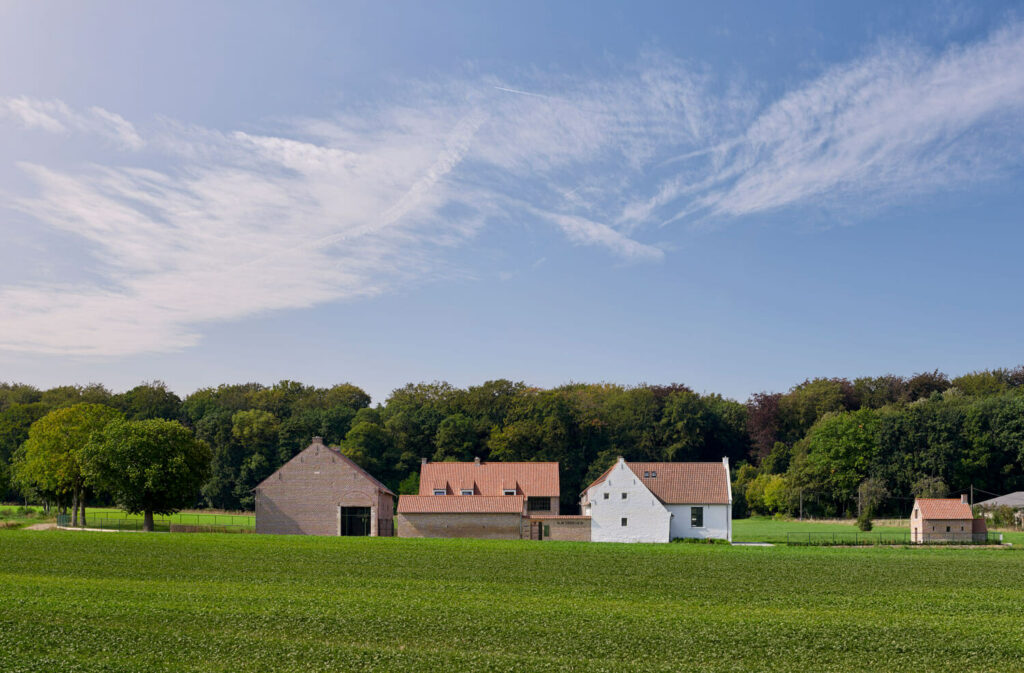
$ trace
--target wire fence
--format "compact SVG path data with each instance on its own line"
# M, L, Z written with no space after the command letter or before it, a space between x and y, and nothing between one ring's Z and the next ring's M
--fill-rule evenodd
M1002 544L1003 536L999 533L915 533L887 532L787 532L786 537L786 545L801 546L864 546L879 545L944 544L967 545Z

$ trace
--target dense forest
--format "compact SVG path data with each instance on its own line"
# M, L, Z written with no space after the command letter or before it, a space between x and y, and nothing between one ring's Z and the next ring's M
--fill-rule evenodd
M253 507L252 488L305 446L313 435L321 435L399 493L416 492L421 457L433 460L552 460L561 463L563 512L573 512L581 489L621 455L631 460L682 461L731 459L737 517L749 512L837 516L868 510L874 515L906 515L914 496L939 496L969 488L999 494L1024 488L1024 368L974 372L952 379L937 371L907 377L823 378L805 381L784 393L759 393L743 404L714 394L700 394L683 385L570 384L546 390L502 379L463 389L441 382L413 384L394 390L384 403L373 406L366 392L348 383L324 389L286 380L271 386L252 383L200 389L182 400L159 382L145 383L118 395L99 385L59 387L43 391L28 385L0 383L0 499L39 498L31 483L19 478L19 456L32 424L51 412L82 402L110 406L129 420L166 419L180 422L212 449L209 477L195 496L196 506L233 510Z

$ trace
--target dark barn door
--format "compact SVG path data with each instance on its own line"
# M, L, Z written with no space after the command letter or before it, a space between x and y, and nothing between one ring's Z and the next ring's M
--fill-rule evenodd
M367 507L341 507L341 530L340 535L345 536L369 536L371 532L370 516L371 518L371 508Z

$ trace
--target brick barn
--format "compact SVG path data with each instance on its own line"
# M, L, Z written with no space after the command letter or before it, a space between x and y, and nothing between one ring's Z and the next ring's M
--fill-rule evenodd
M422 462L418 495L402 495L399 499L396 527L399 537L462 537L504 539L565 539L590 540L589 517L559 517L559 465L554 462L485 462L477 459L473 462Z
M262 482L255 489L256 533L346 536L393 536L394 493L334 447L326 446L321 437L314 437L311 444Z

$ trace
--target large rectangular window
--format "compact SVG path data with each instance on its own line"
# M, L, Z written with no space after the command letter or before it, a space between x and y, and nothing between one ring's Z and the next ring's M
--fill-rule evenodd
M544 511L551 512L551 502L550 498L540 497L529 497L527 501L527 508L529 512L540 511Z
M691 507L691 527L698 528L703 528L703 507Z

